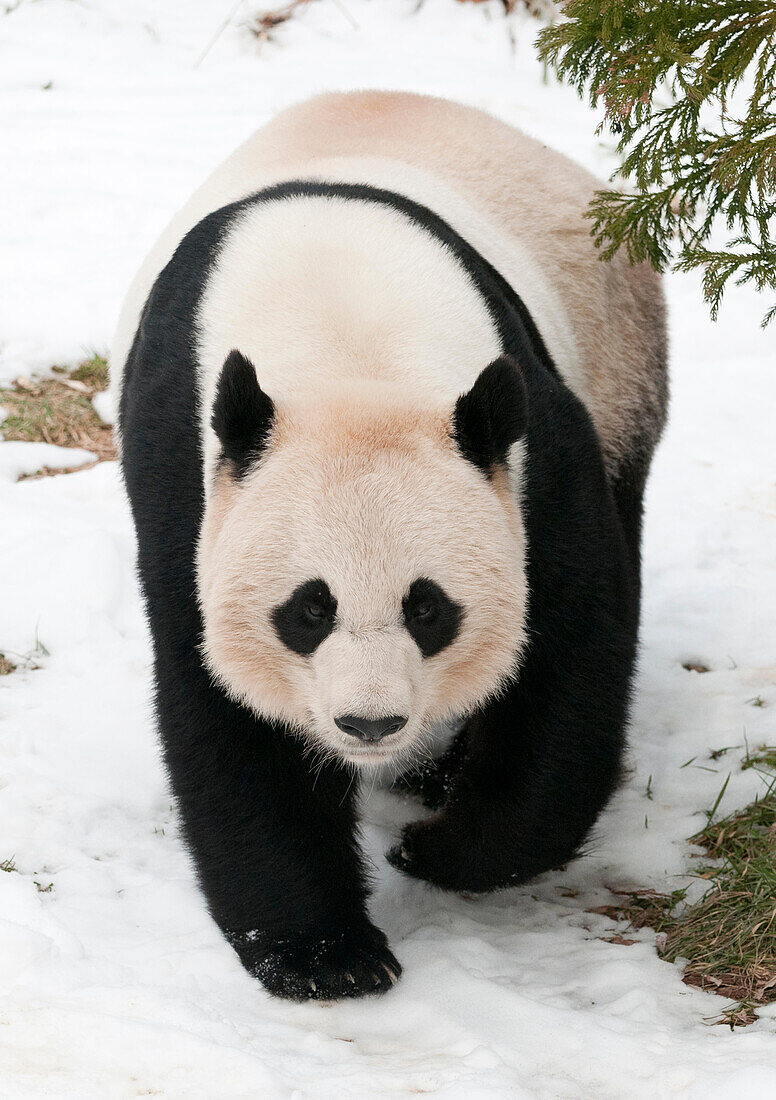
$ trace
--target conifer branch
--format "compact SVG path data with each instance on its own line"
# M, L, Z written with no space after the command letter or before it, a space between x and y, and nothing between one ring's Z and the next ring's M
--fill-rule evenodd
M617 137L622 164L613 177L631 182L636 194L612 189L598 191L590 207L591 232L605 260L623 246L632 261L649 260L657 270L703 270L704 295L715 318L727 283L752 283L762 292L776 289L776 3L751 0L565 0L564 21L544 29L538 39L540 57L604 113L598 132L607 126ZM722 230L734 236L723 245L718 244ZM764 325L776 315L776 305L765 314Z

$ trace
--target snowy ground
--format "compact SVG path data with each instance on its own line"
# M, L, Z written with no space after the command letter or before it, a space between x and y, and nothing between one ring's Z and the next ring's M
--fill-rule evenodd
M686 841L732 771L723 810L751 800L761 780L738 766L745 742L775 741L776 476L773 448L775 330L758 329L765 303L746 293L731 294L717 326L709 324L695 279L671 280L674 394L670 427L655 467L648 504L643 654L632 738L632 778L602 820L592 856L527 888L476 901L444 895L392 873L381 856L410 807L385 793L371 797L368 836L380 876L373 911L406 968L401 984L384 999L325 1007L272 1002L243 971L204 910L177 833L149 718L149 650L133 572L133 536L115 465L16 485L17 473L59 460L40 445L0 444L0 651L30 656L30 667L0 679L0 861L13 858L18 872L0 875L0 1098L118 1098L152 1095L189 1100L433 1095L448 1098L503 1097L588 1100L743 1097L776 1091L775 1009L735 1034L709 1023L725 1002L682 985L679 969L658 960L649 931L632 947L602 941L612 923L585 910L611 900L606 886L650 885L662 890L683 886L691 860ZM515 53L497 7L428 0L416 13L414 0L320 0L260 52L242 25L255 9L246 0L199 66L195 63L232 6L205 0L37 0L0 16L2 112L0 378L31 373L106 347L123 290L142 255L175 208L225 153L281 106L325 88L376 85L425 90L474 102L523 127L605 175L611 162L593 134L595 120L570 91L546 84L529 48L535 25L515 19ZM687 660L710 666L705 676L682 669ZM740 746L714 762L709 751Z

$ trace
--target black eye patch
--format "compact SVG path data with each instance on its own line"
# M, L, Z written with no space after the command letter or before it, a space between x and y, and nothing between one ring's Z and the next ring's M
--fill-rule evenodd
M425 658L433 656L452 643L457 636L464 616L463 608L452 600L439 585L427 578L418 578L411 586L402 603L405 625Z
M274 609L271 614L272 623L282 643L295 652L304 656L312 654L320 643L331 633L334 627L337 603L325 582L318 578L299 585L286 602Z

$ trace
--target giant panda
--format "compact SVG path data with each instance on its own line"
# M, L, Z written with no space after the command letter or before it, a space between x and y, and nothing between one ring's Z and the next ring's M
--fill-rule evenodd
M563 864L579 852L621 774L639 617L642 498L651 457L663 425L667 400L664 306L658 277L647 267L599 261L583 216L597 181L564 157L477 109L419 95L367 91L325 95L283 112L238 149L191 198L155 246L127 293L111 355L123 471L137 532L139 572L153 641L157 718L171 784L208 908L247 969L273 994L294 999L333 999L386 991L402 968L367 909L369 873L359 846L356 775L387 764L437 812L405 827L387 857L401 872L448 890L478 892L512 886ZM430 760L430 733L445 722L459 729L447 750Z

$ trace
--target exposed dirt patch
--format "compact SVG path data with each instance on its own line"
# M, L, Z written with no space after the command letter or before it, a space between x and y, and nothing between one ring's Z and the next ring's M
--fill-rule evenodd
M112 429L101 420L94 408L91 398L108 387L107 363L102 356L94 356L69 373L63 368L55 368L55 377L35 382L20 376L10 389L0 389L0 405L9 413L0 425L2 439L54 444L60 447L86 449L97 455L97 462L116 458ZM71 472L89 467L74 466L59 468L44 467L35 474L22 476L21 480Z
M670 894L663 894L651 889L639 889L623 894L612 891L619 900L615 903L594 908L589 911L620 921L627 921L628 928L635 930L648 927L658 932L663 932L671 925L674 919L672 915L674 909L683 900L685 892L680 890Z

